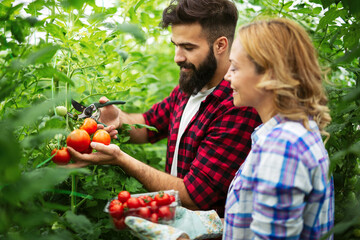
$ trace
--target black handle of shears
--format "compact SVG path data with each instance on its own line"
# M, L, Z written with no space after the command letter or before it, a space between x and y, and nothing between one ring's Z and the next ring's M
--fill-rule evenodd
M100 108L106 106L116 104L123 104L127 103L125 101L115 100L113 101L109 101L105 103L94 103L96 107L96 108Z

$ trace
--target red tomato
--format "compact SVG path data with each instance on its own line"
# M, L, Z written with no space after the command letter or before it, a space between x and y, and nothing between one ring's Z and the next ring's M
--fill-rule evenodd
M143 198L138 198L139 202L139 206L142 207L148 206L147 205L144 200Z
M118 203L110 204L109 208L109 212L112 217L115 218L119 218L123 215L124 211L124 206L120 202Z
M158 213L159 217L164 219L165 220L169 220L173 219L174 215L173 210L168 207L170 206L162 206L158 209Z
M68 146L69 146L75 149L76 151L81 152L88 150L91 140L89 135L85 130L79 129L75 129L77 130L73 130L68 136L66 141Z
M140 207L140 203L138 198L132 197L131 197L127 200L127 204L128 208L133 209L131 208L135 209L133 208L138 208Z
M150 197L151 196L145 195L138 197L144 200L143 201L147 204L145 205L150 205L150 202L154 200Z
M101 129L98 130L94 133L92 141L95 142L104 143L102 144L109 145L111 141L111 139L110 134L105 130Z
M117 218L113 218L113 222L116 228L120 230L125 228L127 227L125 223L125 217L122 217L118 219Z
M157 203L159 207L160 206L168 205L172 202L171 201L169 194L163 192L159 192L154 198L154 199Z
M111 201L109 205L109 207L112 205L117 204L121 204L121 202L117 199L115 199Z
M81 153L84 153L91 154L93 150L90 145L89 148L86 150Z
M150 221L154 223L158 223L158 218L159 218L157 213L152 213L150 217Z
M127 201L131 196L131 194L127 191L121 191L118 195L118 200L122 202L123 203L127 202Z
M151 215L151 212L150 208L146 207L141 207L138 211L137 213L139 217L146 219L149 219Z
M149 205L152 212L155 212L153 213L157 212L158 208L158 205L156 201L151 201Z
M66 147L63 147L59 150L56 149L56 148L52 150L51 155L53 156L52 161L57 164L60 165L66 165L71 160L71 156Z
M89 136L90 135L96 132L97 130L97 123L94 119L90 118L86 118L84 121L84 122L80 128L81 129L82 129L88 132Z
M176 200L175 196L171 195L169 195L170 197L170 203L174 202Z

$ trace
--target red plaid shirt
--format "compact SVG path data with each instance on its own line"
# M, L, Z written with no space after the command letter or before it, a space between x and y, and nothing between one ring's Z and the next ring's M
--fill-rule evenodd
M255 109L247 107L237 108L233 104L232 90L228 81L223 80L205 100L201 104L199 110L186 128L182 136L179 146L177 172L178 170L178 177L183 179L189 195L199 208L204 210L211 209L216 209L220 216L223 214L228 188L236 172L245 159L251 148L251 134L261 121ZM168 138L166 165L166 172L170 173L181 117L189 97L184 93L177 86L168 97L153 106L150 110L143 114L146 124L157 128L158 132L152 131L148 131L149 141L153 143L164 138Z

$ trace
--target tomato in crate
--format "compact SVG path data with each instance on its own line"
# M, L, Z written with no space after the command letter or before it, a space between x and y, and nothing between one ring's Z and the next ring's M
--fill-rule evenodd
M178 191L172 190L166 190L168 191L151 192L139 194L131 194L127 191L123 191L119 192L118 196L110 200L105 207L103 211L107 212L112 220L113 224L116 229L121 230L126 228L124 221L127 216L133 216L140 217L146 219L155 223L166 224L172 224L175 218L176 208L181 204L178 195Z

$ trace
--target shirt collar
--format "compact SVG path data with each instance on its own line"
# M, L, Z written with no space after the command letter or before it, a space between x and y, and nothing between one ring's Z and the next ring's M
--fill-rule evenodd
M271 119L255 128L251 136L253 144L254 143L259 139L259 137L267 134L277 125L281 122L282 122L284 118L283 117L279 115L275 115L275 116L271 118Z
M230 82L227 81L223 79L216 87L212 93L209 95L212 95L217 98L221 99L225 99L226 98L230 95L232 96L232 91L233 91L230 87Z

